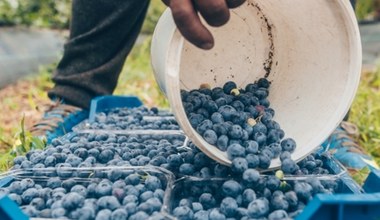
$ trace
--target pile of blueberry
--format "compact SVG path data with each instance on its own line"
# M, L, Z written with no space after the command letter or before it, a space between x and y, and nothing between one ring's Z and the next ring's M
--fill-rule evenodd
M256 170L252 169L244 171L242 179L237 181L232 179L228 180L216 179L212 180L186 179L180 182L175 185L173 194L175 195L171 209L171 214L181 220L199 220L208 219L212 220L227 219L258 219L281 220L294 218L303 210L305 206L316 193L333 193L340 183L331 180L320 180L313 178L303 181L281 181L275 176L260 176Z
M285 134L278 123L273 120L275 112L270 106L268 99L270 83L267 79L263 78L252 84L248 84L244 89L239 89L235 83L231 81L224 84L223 88L217 87L212 89L207 85L201 85L201 89L189 91L181 90L181 96L185 111L192 126L204 139L208 143L215 146L221 150L227 152L228 157L232 162L232 171L236 173L241 173L248 168L261 169L267 169L270 165L272 159L281 156L284 173L293 174L299 170L295 162L291 160L290 155L296 149L296 142L290 138L283 139Z
M0 189L2 193L10 193L10 197L23 207L24 212L31 216L43 217L48 216L55 217L61 215L74 219L146 219L149 214L152 219L160 219L158 199L162 207L163 191L166 185L161 178L161 186L157 193L146 186L146 175L139 173L140 182L136 185L128 182L128 176L138 177L134 173L110 174L101 175L96 172L90 176L93 183L78 182L73 185L66 183L89 178L89 171L67 172L71 168L82 168L112 166L152 166L164 168L170 171L178 178L189 176L202 179L219 178L228 178L230 180L216 181L220 190L213 190L213 184L198 185L193 181L183 181L181 193L173 192L174 198L172 213L181 219L219 219L230 218L231 212L242 218L255 218L252 210L259 209L258 213L263 212L262 216L271 219L281 219L277 216L294 217L316 192L331 193L336 186L328 181L323 182L313 179L303 182L283 182L281 173L297 175L310 174L327 174L331 172L325 165L325 160L330 159L327 155L313 153L297 164L290 157L296 146L292 139L284 139L284 133L278 124L273 120L274 112L270 107L267 99L269 84L267 80L261 79L256 83L247 85L245 89L237 89L235 83L229 82L222 88L203 88L189 92L181 91L185 109L194 128L210 143L225 151L233 161L233 167L226 167L209 158L182 134L133 134L125 135L106 132L110 130L179 130L178 125L170 113L142 107L131 109L124 108L114 109L106 113L98 113L95 122L89 125L91 133L72 132L65 136L53 140L51 145L42 150L32 150L25 155L16 157L12 169L55 168L55 173L50 173L50 181L39 182L28 179L16 181L9 187ZM101 211L105 205L98 204L102 197L90 190L102 183L113 188L107 198L116 197L119 206ZM266 177L260 177L256 169L266 169L270 164L271 158L279 157L282 162L282 170L276 178L275 172L268 172ZM68 195L80 198L75 210L63 204L63 197ZM23 194L29 190L33 193L29 203L25 203ZM20 191L13 191L14 187L24 181ZM230 182L234 182L231 193L227 192ZM49 198L42 196L47 189ZM76 188L86 189L86 195L81 191ZM134 202L133 208L125 205ZM114 184L119 187L114 194ZM37 171L35 175L46 175ZM291 195L295 202L286 197ZM101 199L108 205L109 200ZM220 186L227 187L221 191Z
M137 108L130 108L132 109L122 108L112 109L106 113L102 112L97 114L95 118L95 122L88 125L87 129L120 130L142 130L146 129L165 130L178 130L180 129L174 117L171 113L158 111L158 109L154 107L150 109L143 107L139 107Z
M137 220L146 219L150 216L156 216L156 219L162 219L160 212L165 194L166 185L168 180L163 174L153 171L141 171L117 169L116 168L108 171L100 170L93 172L88 171L76 172L72 170L68 170L58 177L54 173L50 173L55 177L47 178L46 172L39 174L34 173L32 178L23 178L13 182L7 187L1 189L1 194L9 194L9 197L16 202L27 215L31 217L52 218L64 218L88 220L90 219L103 220L121 220L128 219ZM72 174L76 174L80 176L87 175L85 179L79 179Z

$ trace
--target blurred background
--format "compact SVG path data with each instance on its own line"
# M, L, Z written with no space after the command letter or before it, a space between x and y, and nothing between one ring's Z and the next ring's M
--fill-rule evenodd
M53 86L50 78L56 64L62 52L62 47L69 33L71 0L0 0L0 137L0 153L9 151L13 144L15 138L22 131L22 127L28 127L36 121L43 113L44 106L49 102L46 91ZM378 60L380 56L380 0L356 0L356 14L359 22L363 46L363 73L359 90L351 110L350 121L359 127L360 134L357 138L358 142L380 162L380 71L378 64ZM138 96L149 106L155 106L167 108L168 104L156 84L151 70L149 52L151 38L156 22L165 8L161 1L153 0L151 4L141 33L133 50L127 59L116 90L115 94L133 94ZM7 154L2 154L0 161L0 168L5 169L9 166ZM360 178L368 172L358 173L356 178Z

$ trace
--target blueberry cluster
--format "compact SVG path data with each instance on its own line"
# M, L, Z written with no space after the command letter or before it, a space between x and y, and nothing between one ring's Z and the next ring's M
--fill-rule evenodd
M290 157L295 146L292 139L287 139L268 144L268 140L264 144L252 137L253 133L258 133L253 129L264 128L268 129L265 134L268 139L269 135L268 131L272 131L270 124L263 121L264 116L260 112L254 121L247 120L248 124L257 123L252 126L246 126L244 130L252 128L252 133L246 141L232 139L227 132L226 136L230 147L226 148L228 155L234 155L234 164L231 168L219 164L209 158L190 141L186 140L184 135L178 134L155 135L147 134L141 134L125 135L108 133L107 129L123 129L117 122L131 120L119 118L134 118L135 121L127 126L127 130L142 129L167 130L162 122L161 126L149 127L158 121L173 120L165 118L171 114L143 108L135 109L115 109L106 113L99 113L93 129L93 133L78 133L74 132L54 140L50 146L43 150L32 150L24 156L19 156L14 159L14 169L45 168L56 168L54 173L46 174L36 171L36 175L45 175L51 178L46 183L36 182L30 187L24 187L22 191L13 192L10 187L0 189L2 193L10 193L11 198L23 206L24 212L31 216L52 216L53 212L58 206L52 206L55 201L52 196L55 191L62 192L66 195L73 193L77 193L83 196L77 188L86 189L90 198L84 196L83 206L77 209L69 209L55 211L54 217L62 213L74 219L78 215L85 219L89 216L100 219L111 219L114 211L122 209L127 212L129 219L145 219L148 214L153 219L159 219L163 217L156 211L150 212L145 199L140 201L141 192L139 187L144 184L145 175L140 173L140 183L136 185L127 184L128 175L136 175L129 173L121 174L120 179L118 172L104 174L98 173L91 174L85 168L102 166L152 166L161 167L171 171L178 178L185 176L191 176L204 179L217 177L228 178L232 181L237 181L243 190L239 194L228 196L201 186L194 194L185 194L182 198L192 198L195 204L185 205L185 201L174 205L173 210L178 206L177 215L184 215L183 212L190 209L194 218L200 215L204 217L206 210L208 219L219 219L221 213L226 217L221 208L223 199L228 199L222 204L233 203L231 198L237 201L239 210L248 210L248 202L240 202L246 190L251 194L255 193L255 199L266 198L268 203L269 209L267 217L273 212L271 219L277 216L283 216L285 209L289 217L293 216L308 201L300 199L302 189L309 189L308 185L302 185L296 189L296 184L291 182L285 183L274 177L274 173L268 173L268 177L260 178L254 168L264 168L263 164L270 164L270 154L277 150L282 163L282 170L287 174L325 174L331 172L324 166L326 158L323 154L312 154L297 164ZM121 198L113 194L104 196L115 196L121 206L114 210L101 211L98 204L99 198L89 189L90 183L75 183L77 187L65 185L70 181L91 176L96 179L95 184L105 182L112 186L119 184L124 185L115 192L130 200L129 194L139 197L136 212L129 211ZM297 192L297 208L281 209L277 212L272 207L272 198L276 191L282 191L284 195L289 191ZM38 192L50 187L52 191L50 200L40 196L36 197L32 196L32 200L36 198L43 205L35 207L34 203L25 203L21 195L30 188L36 188ZM209 207L199 200L207 199L209 195L216 200L215 206ZM323 188L317 192L331 192L333 187L322 182ZM97 204L93 211L88 210L89 206L84 206L87 202ZM264 112L272 112L263 105L255 106L259 111L262 107ZM67 169L79 167L85 169L79 172L72 172ZM147 120L147 117L158 117L163 115L164 119ZM189 192L194 190L189 185L182 190ZM121 183L122 178L126 185L133 185L137 191ZM318 184L310 182L305 182L315 188ZM12 184L21 184L22 181L16 181ZM175 198L180 198L174 191ZM144 120L149 123L141 125ZM104 130L106 123L109 127ZM162 188L166 183L161 182ZM199 197L206 192L210 193ZM280 128L274 130L281 132ZM174 121L171 125L177 125ZM115 217L112 219L124 219ZM74 198L79 197L74 194ZM201 214L196 214L201 210ZM243 93L242 89L239 94Z
M149 109L145 107L127 109L129 108L120 108L112 109L106 113L102 112L97 114L95 118L95 122L88 125L87 129L93 129L116 130L142 130L146 129L165 130L179 130L179 127L174 117L171 113L158 111L157 108L153 108Z
M320 180L313 178L303 181L282 181L275 176L260 176L256 170L252 169L244 171L242 179L238 180L225 180L217 179L211 180L187 179L180 182L175 185L173 194L175 195L174 203L171 209L171 213L180 220L200 220L207 219L211 220L224 219L263 219L276 220L291 219L297 216L303 209L307 203L316 193L333 193L340 185L333 180Z
M224 84L223 88L219 87L211 89L204 86L198 90L187 91L181 90L181 96L185 111L192 126L204 139L208 143L215 146L221 150L227 152L228 157L232 162L232 168L233 172L240 173L249 168L262 169L267 169L270 165L272 159L279 157L281 153L292 153L296 147L296 142L290 138L283 139L285 134L278 123L272 119L276 113L273 109L269 107L270 103L267 98L269 94L270 83L266 78L262 78L253 84L249 84L243 89L239 89L235 83L230 81ZM284 165L284 168L292 174L293 169L292 165Z
M67 170L65 178L54 177L46 179L43 175L34 173L33 178L22 178L21 181L14 181L7 187L1 189L1 193L9 194L9 197L17 203L27 215L31 217L52 218L64 218L88 220L90 219L103 220L121 220L128 219L135 220L146 219L150 216L155 215L156 217L161 216L160 212L163 202L167 181L168 180L157 172L141 172L132 170L112 169L108 171L87 171L81 175L87 174L87 181L71 176L74 173L80 175L72 170Z

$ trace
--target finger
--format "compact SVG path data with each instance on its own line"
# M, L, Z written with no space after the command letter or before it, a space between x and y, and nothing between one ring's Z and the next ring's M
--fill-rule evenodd
M209 30L202 24L198 15L195 9L191 0L170 0L170 7L172 11L173 18L175 22L177 27L183 36L194 45L203 49L211 49L214 44L214 40Z
M170 3L170 0L162 0L162 1L165 5L169 7Z
M226 0L226 4L227 4L229 8L234 8L238 7L243 4L246 0Z
M198 10L209 25L217 27L226 24L230 17L230 14L229 9L225 0L194 0L194 2Z

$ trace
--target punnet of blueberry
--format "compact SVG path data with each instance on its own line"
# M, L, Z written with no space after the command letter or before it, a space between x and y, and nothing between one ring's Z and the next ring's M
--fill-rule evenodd
M204 179L188 178L178 181L175 185L172 194L172 208L169 212L178 219L226 219L230 218L239 219L293 219L303 210L308 201L315 195L319 193L334 193L338 183L334 180L321 180L314 178L306 180L291 180L283 181L274 175L272 176L261 176L256 170L248 169L244 174L243 180Z
M84 178L78 178L79 169L70 169L72 176L63 178L57 177L51 177L56 173L51 170L40 170L41 174L31 172L26 174L32 178L25 178L20 181L18 178L5 188L0 188L5 193L20 206L24 213L30 217L80 219L139 219L143 216L153 216L159 213L163 204L165 191L170 177L158 170L147 169L147 170L127 168L122 169L112 168L103 168L101 169L92 170L92 177ZM50 182L54 178L54 185Z

